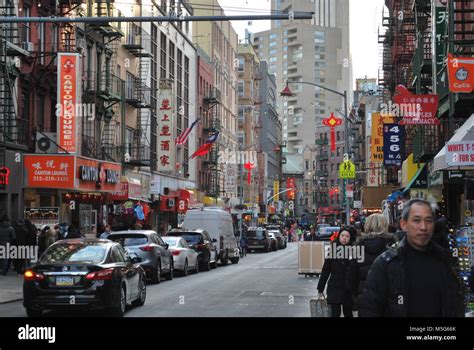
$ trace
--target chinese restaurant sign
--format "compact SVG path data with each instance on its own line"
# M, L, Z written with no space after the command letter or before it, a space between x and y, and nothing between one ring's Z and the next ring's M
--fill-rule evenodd
M76 112L78 110L77 106L79 102L78 97L79 58L79 54L67 53L58 53L57 82L58 88L58 92L57 96L58 100L57 110L58 124L57 142L59 147L58 152L62 153L66 151L71 154L78 153L77 144L77 126L78 124Z
M439 99L437 94L426 94L422 95L412 94L404 85L398 85L396 88L396 94L393 98L394 103L398 106L399 112L403 118L399 124L402 125L439 125L440 122L436 115Z
M170 88L161 88L158 100L158 170L162 172L170 172L174 171L175 164L174 161L175 156L174 155L175 151L173 139L173 128L174 122L173 113L174 111L172 89Z
M64 155L24 155L25 181L25 187L36 188L74 189L74 180L75 158L74 156Z

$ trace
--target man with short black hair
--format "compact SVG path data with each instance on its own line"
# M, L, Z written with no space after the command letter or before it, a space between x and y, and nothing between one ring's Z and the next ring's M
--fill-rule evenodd
M421 199L414 199L405 203L400 224L402 230L406 232L406 236L396 245L389 248L375 260L369 271L365 286L360 299L359 310L359 317L464 317L464 304L461 283L452 265L452 258L449 251L444 249L432 241L435 218L433 210L429 202Z
M13 244L16 239L15 231L9 222L9 219L7 215L3 215L0 220L0 246L7 246L7 244ZM2 259L0 259L0 266L2 275L7 275L11 263L11 259L5 257Z

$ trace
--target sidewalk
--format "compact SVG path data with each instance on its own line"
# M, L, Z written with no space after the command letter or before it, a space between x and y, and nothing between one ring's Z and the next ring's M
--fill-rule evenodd
M15 271L11 271L5 276L0 274L0 304L21 300L23 299L23 292L22 288L23 284L23 276L18 276Z

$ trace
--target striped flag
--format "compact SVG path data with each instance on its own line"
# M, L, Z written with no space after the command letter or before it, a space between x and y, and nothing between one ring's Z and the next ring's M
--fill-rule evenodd
M191 159L195 158L197 156L202 156L207 154L212 147L212 146L217 139L219 134L219 132L217 132L213 134L208 138L207 138L205 142L196 152L191 155Z
M181 133L175 141L175 144L178 145L184 145L189 135L193 128L198 122L200 119L201 118L197 118L192 124Z

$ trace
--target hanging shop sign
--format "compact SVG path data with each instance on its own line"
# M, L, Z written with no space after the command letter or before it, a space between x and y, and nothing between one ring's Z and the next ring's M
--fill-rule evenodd
M75 157L68 155L24 155L25 187L36 188L74 189L75 171Z
M435 116L438 108L439 98L437 94L426 94L422 95L412 94L404 85L398 85L396 88L396 95L392 98L398 110L397 116L398 115L403 117L399 124L402 125L439 125L441 121Z
M387 166L393 166L391 165L401 166L404 158L405 132L405 126L391 123L389 124L384 124L383 128L384 142L383 151L384 165Z
M8 185L9 183L10 172L10 168L8 167L0 167L0 185Z
M436 77L436 91L441 98L445 96L448 92L447 79L446 77L447 73L445 69L447 62L445 55L447 51L448 37L447 31L448 13L446 6L438 3L435 7L434 25L432 26L435 30L434 36L435 40L435 46L434 44L435 53L433 56L434 62L433 66L434 72L433 76Z
M448 53L448 65L449 87L449 91L457 93L469 93L474 91L474 57L458 57Z
M79 94L78 83L80 60L79 54L58 52L57 79L57 85L58 87L56 113L58 120L58 131L57 135L58 149L59 153L67 152L70 154L74 154L78 152L77 145L77 133L78 117L77 112L81 108L77 108L79 104Z
M279 185L279 181L277 180L273 182L273 187L274 195L273 200L274 202L278 202L279 195L277 194L280 192Z
M389 115L382 114L377 112L378 113L372 113L371 118L371 148L370 146L371 154L371 162L379 163L383 163L384 155L383 150L384 142L383 127L384 123L393 123L393 116Z
M158 105L159 107L157 115L158 119L158 145L159 149L158 156L158 171L165 172L173 172L175 165L175 144L173 141L174 113L173 96L171 86L161 86L158 101Z
M336 150L336 142L335 131L335 127L341 125L343 120L334 116L333 112L331 112L331 116L329 118L325 118L323 119L323 123L324 125L329 127L330 129L331 152L335 152Z
M446 163L450 166L459 166L457 167L466 166L474 166L474 141L465 141L461 142L448 142L446 145Z

